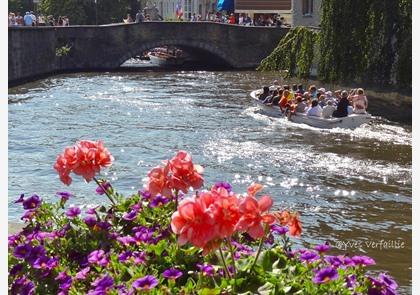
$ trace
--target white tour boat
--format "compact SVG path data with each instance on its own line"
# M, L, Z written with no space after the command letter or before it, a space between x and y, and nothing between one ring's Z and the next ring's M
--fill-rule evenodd
M309 125L313 127L325 129L339 128L352 129L356 128L363 124L370 122L374 117L369 114L350 114L349 116L338 118L325 118L312 116L308 116L305 114L296 113L298 114L291 115L288 119L295 123L301 123ZM250 95L254 100L267 115L277 117L284 117L284 114L280 110L279 106L271 106L263 104L261 100L257 99L262 90L258 89L251 92Z

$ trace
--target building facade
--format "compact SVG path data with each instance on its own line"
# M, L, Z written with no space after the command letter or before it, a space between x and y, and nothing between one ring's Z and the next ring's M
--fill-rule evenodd
M278 15L284 18L286 22L292 26L319 26L320 20L321 4L322 0L235 0L235 13L248 14L252 19L257 15L265 14L266 15Z
M194 13L196 16L201 15L203 21L207 13L216 11L217 4L217 0L158 0L153 3L158 9L160 14L164 20L173 20L177 19L177 8L178 12L182 11L182 20L189 20Z
M321 4L322 0L293 0L292 15L292 26L310 26L319 27L321 19Z

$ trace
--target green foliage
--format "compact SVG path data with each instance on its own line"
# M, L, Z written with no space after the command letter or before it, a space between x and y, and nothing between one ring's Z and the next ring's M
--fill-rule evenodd
M127 0L97 0L97 4L92 0L42 0L39 5L39 11L45 15L53 15L56 19L60 16L68 16L70 20L70 24L79 25L88 24L93 25L96 21L96 16L98 20L98 24L104 24L122 22L122 20L130 10L133 15L138 10L139 6L137 1Z
M56 56L59 57L67 56L70 52L71 48L71 46L70 46L66 44L66 45L56 48Z
M289 31L287 35L281 39L278 45L268 57L262 60L260 65L256 70L263 71L271 71L280 70L287 71L289 76L296 76L300 78L309 78L312 63L314 56L314 44L316 41L316 33L309 29L302 27L298 27Z
M9 12L13 12L15 13L19 12L22 16L24 15L26 11L32 11L34 10L34 6L31 0L8 0L8 8Z
M306 28L293 28L279 43L272 53L262 61L258 69L267 71L274 70L287 70L289 76L296 76L300 78L307 78L312 64L317 66L319 79L328 82L365 82L380 85L396 84L407 87L411 87L412 71L411 67L412 59L411 46L412 42L411 31L411 0L392 0L388 1L376 0L322 0L322 7L321 32L317 35Z
M376 0L365 1L361 0L323 0L322 5L322 13L320 43L319 77L323 80L330 82L345 82L362 81L379 85L400 84L407 86L411 85L411 1L403 0L392 0L388 1Z
M58 16L66 16L70 19L70 24L85 24L87 21L87 15L84 8L82 1L78 0L42 0L39 5L39 12L47 16L50 15L54 16L57 21Z

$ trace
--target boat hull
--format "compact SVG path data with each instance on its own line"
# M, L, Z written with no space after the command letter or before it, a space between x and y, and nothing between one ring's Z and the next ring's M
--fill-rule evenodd
M260 94L260 90L255 90L251 92L251 96L260 108L264 113L265 114L272 117L284 117L283 113L281 112L279 107L277 106L270 106L263 103L262 102L262 101L258 99L258 95Z
M149 59L152 64L160 66L173 66L182 65L184 61L183 60L182 58L168 57L164 57L156 56L152 54L148 54Z

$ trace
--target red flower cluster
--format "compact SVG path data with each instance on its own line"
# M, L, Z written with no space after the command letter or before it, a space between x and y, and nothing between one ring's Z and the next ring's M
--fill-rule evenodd
M300 236L302 231L302 224L300 220L299 215L298 213L291 213L288 211L284 211L280 212L274 212L273 214L276 218L276 219L282 226L289 225L290 235L295 236Z
M101 168L105 167L109 167L114 159L110 153L103 145L103 141L90 141L89 140L77 142L74 146L65 148L64 153L59 155L54 166L54 168L58 173L62 182L67 185L71 185L72 179L69 175L72 172L83 177L87 182L91 181L96 174L99 173Z
M263 187L260 185L253 185L248 191L249 193L245 196L238 196L222 187L215 186L209 191L202 192L197 196L184 199L179 205L177 211L172 214L171 227L174 232L179 235L178 242L181 246L188 242L197 247L203 248L205 254L218 247L223 239L229 237L238 231L242 232L246 232L255 239L263 237L265 233L263 225L274 223L275 217L271 214L267 213L273 202L269 196L263 196L258 202L254 194Z
M176 156L166 163L164 167L155 167L148 173L149 181L146 189L151 193L152 197L156 196L158 193L169 198L173 189L187 193L189 188L198 189L203 185L203 176L202 178L203 169L201 166L193 164L191 155L184 151L179 151Z

